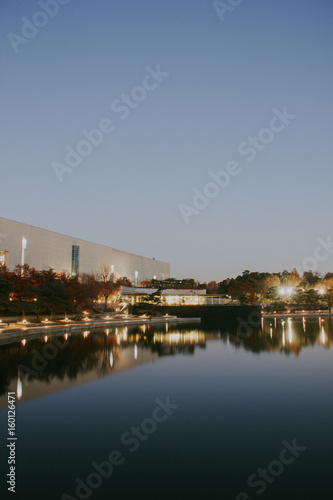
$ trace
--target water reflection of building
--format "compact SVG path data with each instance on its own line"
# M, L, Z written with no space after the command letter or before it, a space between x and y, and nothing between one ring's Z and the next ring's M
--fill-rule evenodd
M92 380L137 367L143 364L156 362L161 356L174 355L178 353L187 354L192 354L196 345L203 347L205 343L205 335L197 330L180 330L165 332L165 326L160 330L154 329L146 324L139 327L130 327L107 329L99 332L86 330L79 333L68 333L35 339L23 339L22 341L0 347L0 408L6 407L6 394L9 389L16 390L18 400L26 401L92 381Z

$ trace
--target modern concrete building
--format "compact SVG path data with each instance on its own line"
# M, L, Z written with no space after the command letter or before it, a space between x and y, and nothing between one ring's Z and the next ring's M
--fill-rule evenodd
M27 264L39 270L46 270L51 267L57 272L62 272L75 275L86 272L98 272L101 266L108 266L115 279L126 275L137 286L142 280L150 280L154 278L163 280L170 276L170 265L164 262L118 250L112 248L25 224L0 217L0 266L5 265L12 270L17 265Z

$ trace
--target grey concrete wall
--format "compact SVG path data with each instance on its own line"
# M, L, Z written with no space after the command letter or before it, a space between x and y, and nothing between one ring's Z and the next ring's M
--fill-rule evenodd
M126 276L134 283L135 271L138 271L138 282L151 279L156 275L157 279L167 279L170 275L170 265L164 262L115 249L73 237L64 235L0 217L0 250L6 251L6 265L11 269L21 263L22 241L23 236L27 239L27 246L25 252L25 263L39 270L47 270L50 266L57 272L71 273L72 245L80 246L79 272L98 272L100 266L105 265L109 266L114 265L115 278Z

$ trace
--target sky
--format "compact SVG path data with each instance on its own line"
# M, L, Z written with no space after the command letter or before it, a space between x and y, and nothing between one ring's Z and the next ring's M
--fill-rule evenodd
M17 0L0 4L1 103L0 126L1 147L0 216L171 263L171 276L178 278L192 277L201 281L220 280L240 274L243 270L276 272L295 267L301 270L333 271L332 174L333 1L229 0L217 2L202 0L97 0Z

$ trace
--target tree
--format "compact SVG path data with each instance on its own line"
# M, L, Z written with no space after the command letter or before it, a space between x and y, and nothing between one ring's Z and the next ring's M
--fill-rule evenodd
M100 294L100 287L95 275L92 273L83 273L78 276L69 276L71 277L62 276L61 278L69 297L70 308L77 313L80 313L85 310L92 310L95 306L95 302Z
M0 308L7 307L9 300L10 294L12 287L9 281L2 275L0 275Z
M118 288L119 290L120 286L124 286L131 287L132 285L131 281L125 276L122 277L117 279L115 283L116 287L117 290Z
M311 286L315 285L320 282L322 278L321 277L318 273L315 273L310 270L311 271L304 272L302 278L302 282L306 285L311 285Z
M107 308L107 301L109 297L114 290L115 288L113 278L113 276L109 267L105 265L101 266L98 275L98 280L100 287L100 293L103 295L104 299L104 307Z
M152 313L155 308L162 303L161 297L162 289L160 288L155 292L151 294L143 296L142 299L141 303L139 305L139 311L146 313Z
M207 293L211 294L215 294L218 293L219 287L218 283L215 281L210 281L207 286Z
M239 301L241 305L245 305L249 303L249 300L246 294L244 293L242 293L239 297Z

